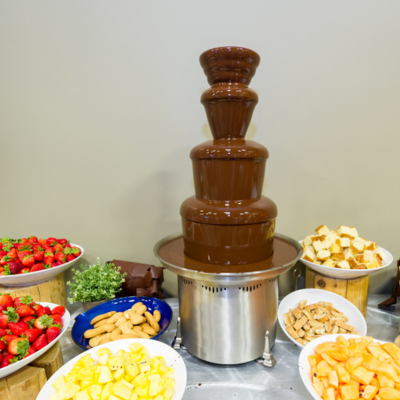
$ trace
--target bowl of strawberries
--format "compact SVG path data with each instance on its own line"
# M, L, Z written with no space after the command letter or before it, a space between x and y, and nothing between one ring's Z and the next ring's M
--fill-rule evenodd
M35 285L52 279L72 266L78 260L82 257L84 250L81 246L71 243L66 239L58 239L51 237L44 239L39 239L35 236L31 236L27 238L17 239L13 239L6 237L0 239L0 285L11 287Z
M43 302L34 302L30 296L12 298L9 294L2 294L0 297L0 378L10 375L39 357L56 343L68 328L70 320L70 314L64 307L56 304Z

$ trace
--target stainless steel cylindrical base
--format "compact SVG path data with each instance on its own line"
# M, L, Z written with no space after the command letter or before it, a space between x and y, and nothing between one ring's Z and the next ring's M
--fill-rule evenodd
M236 286L225 287L218 284L178 276L179 296L182 339L183 344L192 355L209 362L220 364L239 364L249 362L263 355L266 331L269 330L270 346L275 343L278 300L278 277L265 280L254 281Z

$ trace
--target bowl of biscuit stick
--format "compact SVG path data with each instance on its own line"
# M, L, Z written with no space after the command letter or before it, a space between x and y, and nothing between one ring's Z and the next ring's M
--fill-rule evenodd
M85 350L107 343L118 340L131 338L152 339L157 340L167 329L172 319L172 309L167 303L159 299L150 297L125 297L108 301L97 306L77 316L74 324L72 328L72 338L76 345Z

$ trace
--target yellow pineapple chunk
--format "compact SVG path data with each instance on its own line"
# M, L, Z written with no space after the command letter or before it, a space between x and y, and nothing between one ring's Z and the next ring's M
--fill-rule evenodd
M81 389L82 388L78 385L70 382L66 382L65 384L61 386L58 392L58 395L60 399L70 399L76 395Z
M64 385L66 381L64 375L60 375L54 382L52 385L57 391L58 391L60 387Z
M124 399L127 400L131 397L131 389L122 382L118 382L113 386L112 390L115 395Z
M110 382L112 382L114 378L110 370L107 366L102 366L100 372L100 374L98 378L98 383L102 384Z
M87 390L92 400L100 400L102 389L101 385L96 384L92 384Z
M78 392L73 399L74 400L92 400L88 392L88 390L83 390L85 391Z
M102 390L101 396L101 400L108 400L111 394L112 394L112 390L113 384L112 382L109 382L105 384Z

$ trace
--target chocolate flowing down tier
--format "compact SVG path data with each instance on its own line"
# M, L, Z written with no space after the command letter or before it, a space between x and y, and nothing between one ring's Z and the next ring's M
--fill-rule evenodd
M192 149L190 156L192 161L195 190L195 196L183 201L180 212L182 219L184 250L189 257L201 262L223 265L241 265L260 262L272 256L277 209L272 200L262 196L263 183L268 150L258 143L244 140L255 107L258 101L258 95L248 86L260 61L258 54L248 49L233 47L211 49L200 56L200 61L211 87L202 94L201 101L205 108L208 120L214 139L199 145Z

